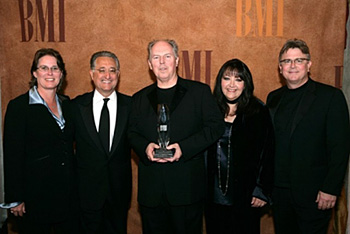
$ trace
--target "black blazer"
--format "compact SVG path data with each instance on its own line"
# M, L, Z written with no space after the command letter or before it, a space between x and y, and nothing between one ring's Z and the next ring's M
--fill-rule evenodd
M297 108L291 131L290 142L291 167L290 176L291 189L295 200L300 204L305 205L314 206L318 191L334 195L339 195L342 187L350 150L350 136L349 117L347 105L343 94L340 90L330 86L316 82L310 79L305 92ZM286 85L272 92L268 95L267 102L273 122L275 114L287 88Z
M78 211L78 202L76 176L76 168L75 157L73 153L73 128L69 97L59 95L63 114L66 121L64 131L62 131L51 114L45 106L41 104L33 104L29 105L29 92L9 101L5 117L4 130L4 160L5 182L5 201L10 202L21 201L25 202L26 213L25 216L36 221L45 223L58 222L76 215Z
M171 205L184 205L193 203L203 199L205 190L205 172L203 152L206 148L218 139L222 135L224 128L224 124L219 110L216 103L211 94L209 86L200 83L178 78L177 84L173 100L170 106L170 144L174 143L178 143L182 151L182 156L178 162L168 163L163 164L151 162L147 159L145 152L147 145L152 142L157 143L157 100L156 83L145 88L134 95L131 113L130 115L128 136L131 144L140 159L139 165L138 196L139 203L143 205L153 207L158 205L161 201L164 195Z
M273 128L268 109L266 106L255 98L251 98L250 107L255 112L249 113L244 113L238 114L233 124L231 139L232 160L230 163L229 190L228 195L232 196L233 205L243 205L247 207L251 206L251 200L253 196L269 202L273 186L274 150L274 139ZM214 176L218 174L217 159L217 143L208 149L208 164L209 200L212 201L214 189Z
M81 202L81 206L85 209L96 210L102 209L107 198L117 209L128 209L131 197L131 167L130 148L126 136L127 120L128 120L130 97L117 92L117 113L116 124L112 146L109 154L106 153L100 141L94 122L92 105L93 95L93 91L77 97L73 100L76 132L76 152L78 164L79 188L79 193Z

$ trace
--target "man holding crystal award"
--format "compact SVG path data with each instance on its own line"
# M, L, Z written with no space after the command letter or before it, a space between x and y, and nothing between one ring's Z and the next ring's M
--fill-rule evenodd
M136 93L133 97L129 123L128 137L131 145L140 159L138 173L138 199L142 221L143 234L154 233L202 233L202 224L203 202L205 191L205 163L203 154L206 148L217 140L222 134L224 130L224 124L220 112L208 86L199 82L182 79L177 74L177 68L179 60L177 43L172 40L156 40L149 43L148 48L149 55L148 62L150 68L156 77L156 82Z

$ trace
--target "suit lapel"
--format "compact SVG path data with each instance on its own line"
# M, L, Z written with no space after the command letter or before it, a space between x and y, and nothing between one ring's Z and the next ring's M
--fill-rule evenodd
M92 105L93 92L90 92L81 103L79 106L80 113L82 117L83 122L88 133L92 140L95 144L97 148L98 148L102 151L105 152L100 140L99 136L97 132L96 127L93 116Z
M178 82L177 85L173 99L169 108L170 114L173 112L181 101L185 94L187 90L186 89L186 88L181 85L181 81L179 80L182 78L178 78Z
M117 92L117 112L115 129L112 143L112 147L109 155L113 155L114 151L116 150L117 146L118 145L122 135L123 135L124 128L126 127L127 117L128 117L127 114L128 110L127 109L127 105L124 104Z
M52 130L56 132L56 134L61 135L63 134L63 132L58 124L55 119L47 108L49 108L41 104L33 104L36 105L42 105L45 109L45 115L46 113L48 117L47 122L48 125L49 123L51 130ZM61 103L62 111L62 113L64 113L63 106ZM65 126L66 128L66 124L70 124L66 122ZM65 120L67 120L66 118Z
M155 113L157 114L158 111L157 110L158 101L157 96L156 83L155 85L154 83L153 88L148 95L148 98L151 105Z
M62 114L62 115L65 120L65 126L63 130L68 126L68 128L70 128L72 123L71 122L71 114L70 109L67 109L67 105L69 100L65 100L63 99L59 96L61 106ZM59 131L62 135L63 131L60 128L57 123L55 124L58 126L59 130Z
M277 93L276 94L271 100L271 103L269 103L269 107L272 123L274 123L274 119L276 112L278 109L281 102L281 100L286 89L286 87L283 87L281 91Z

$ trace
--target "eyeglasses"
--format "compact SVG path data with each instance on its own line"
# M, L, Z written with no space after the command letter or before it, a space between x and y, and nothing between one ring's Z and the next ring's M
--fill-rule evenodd
M61 71L59 67L55 66L54 66L50 68L48 66L42 65L44 66L39 66L37 69L42 72L44 73L48 73L50 71L53 73L60 73Z
M286 59L280 60L280 63L284 65L291 65L293 63L297 65L299 65L303 64L304 61L308 61L311 59L305 58L297 58L293 60L291 59Z
M108 73L113 75L117 73L119 71L115 68L112 68L108 69L104 68L100 68L95 70L100 74L104 75Z

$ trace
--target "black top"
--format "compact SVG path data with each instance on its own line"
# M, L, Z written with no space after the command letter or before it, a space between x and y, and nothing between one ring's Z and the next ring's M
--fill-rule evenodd
M164 89L157 87L157 96L158 104L165 104L169 107L172 101L173 97L175 93L176 87L176 85L172 87L167 89Z
M304 93L309 82L296 89L288 89L284 95L275 116L274 122L275 128L276 142L275 173L275 186L282 187L290 187L290 167L291 163L289 147L290 147L290 138L291 134L292 124L294 120L296 111Z
M232 156L233 158L232 150L228 151L229 140L232 130L235 126L235 123L225 122L225 130L224 134L216 144L220 144L220 147L217 147L217 165L216 172L214 175L214 202L219 204L228 205L233 205L233 197L232 195L234 191L233 189L232 183L233 182L232 169L231 170L227 170L228 166L233 164ZM219 173L218 160L220 160L220 168L221 190L219 184ZM230 161L228 161L228 152L230 154ZM226 189L227 185L227 192L225 195ZM226 174L229 171L229 175ZM228 182L227 179L227 175L228 177Z

